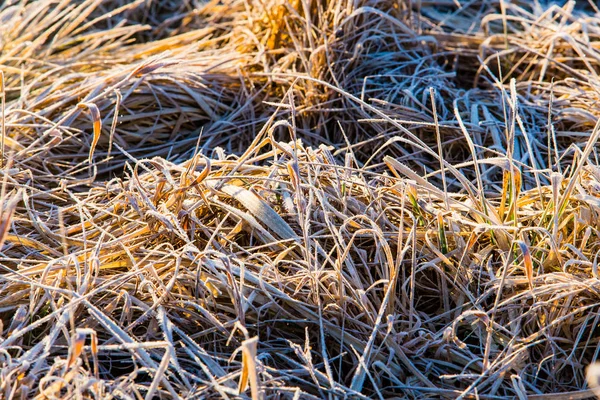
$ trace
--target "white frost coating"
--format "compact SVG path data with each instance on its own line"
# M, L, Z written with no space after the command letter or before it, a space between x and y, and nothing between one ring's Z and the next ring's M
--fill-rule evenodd
M281 238L285 240L291 239L298 240L298 236L282 217L273 210L267 203L254 193L244 188L235 185L225 184L219 190L229 195L240 203L253 215ZM215 187L216 183L209 181L204 182L210 187Z

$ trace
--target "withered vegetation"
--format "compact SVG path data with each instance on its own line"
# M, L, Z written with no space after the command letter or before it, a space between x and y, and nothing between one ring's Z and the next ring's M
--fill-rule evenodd
M244 398L261 399L362 398L560 398L589 398L584 369L597 360L600 350L600 159L600 12L593 1L575 0L561 6L526 0L184 0L12 0L0 4L0 71L2 162L0 208L0 398Z

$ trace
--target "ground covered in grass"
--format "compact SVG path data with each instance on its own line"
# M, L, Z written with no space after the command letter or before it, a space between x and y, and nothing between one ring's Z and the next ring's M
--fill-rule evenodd
M600 157L600 11L593 1L543 3L536 0L184 0L8 0L0 4L0 70L2 165L0 172L0 398L228 398L277 399L346 398L459 398L580 399L593 396L584 376L586 369L600 354Z

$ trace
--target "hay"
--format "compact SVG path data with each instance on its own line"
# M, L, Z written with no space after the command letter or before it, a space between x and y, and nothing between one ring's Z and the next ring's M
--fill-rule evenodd
M597 362L599 350L600 291L598 266L600 195L598 86L600 13L590 1L548 6L524 1L260 1L196 1L33 0L0 5L0 69L3 74L0 260L0 398L389 398L592 398L584 368Z

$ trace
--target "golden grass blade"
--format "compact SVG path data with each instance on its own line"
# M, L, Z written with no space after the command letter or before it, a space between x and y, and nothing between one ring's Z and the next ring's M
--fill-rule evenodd
M71 368L82 353L85 341L85 335L80 332L76 332L72 339L70 348L69 350L70 354L69 359L67 365L67 371Z
M100 138L102 126L102 122L99 109L95 104L91 103L82 103L78 104L78 108L88 108L91 114L92 119L93 123L93 136L89 152L88 163L92 164L93 155L96 147Z
M251 396L252 400L260 400L260 393L256 361L258 340L257 336L242 342L242 373L238 389L240 394L246 390L249 383L251 391Z
M18 192L17 194L13 196L8 200L7 204L0 207L1 212L0 231L0 250L1 250L5 242L9 237L8 233L17 207L19 203L22 199L22 192Z
M525 243L521 241L516 241L517 245L519 246L523 256L523 261L525 268L525 272L530 288L533 292L534 287L533 280L534 276L533 263L531 253L528 247Z

